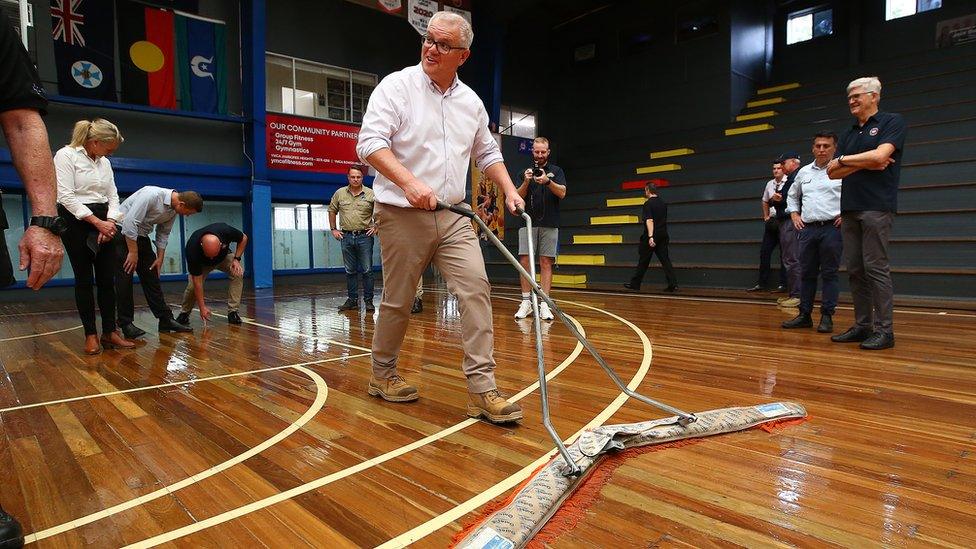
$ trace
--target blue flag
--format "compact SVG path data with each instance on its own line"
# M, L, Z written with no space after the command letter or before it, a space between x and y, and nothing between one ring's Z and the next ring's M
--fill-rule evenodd
M178 13L175 22L177 38L177 59L181 106L183 110L223 114L227 113L226 28L224 23Z
M58 77L58 91L63 95L110 101L117 101L115 78L115 33L113 13L113 4L111 0L50 0L50 14L52 18L52 34Z

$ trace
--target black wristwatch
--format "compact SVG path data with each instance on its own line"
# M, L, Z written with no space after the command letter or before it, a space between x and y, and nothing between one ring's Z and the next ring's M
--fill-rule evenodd
M233 260L236 261L240 262L241 261L241 257L239 256L234 256Z
M30 226L37 226L48 230L58 236L64 233L68 227L64 219L57 216L33 216L30 220Z

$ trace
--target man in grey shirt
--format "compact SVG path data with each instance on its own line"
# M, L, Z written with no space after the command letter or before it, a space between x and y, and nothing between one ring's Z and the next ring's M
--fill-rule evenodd
M176 322L161 289L159 275L163 262L168 239L177 215L189 216L202 211L203 203L201 196L195 191L180 191L152 186L147 186L140 189L120 204L120 228L115 238L118 265L115 280L117 298L118 322L125 337L131 339L145 335L145 331L133 325L134 311L132 273L138 273L143 291L150 309L159 321L159 332L192 332L191 328ZM155 229L155 252L147 236Z
M821 132L815 135L813 146L814 161L799 170L788 192L788 206L796 234L801 276L799 314L794 318L781 324L783 329L812 327L811 315L817 288L818 273L823 282L820 322L816 331L829 334L833 329L832 317L836 307L839 292L838 273L843 247L840 228L841 180L829 178L826 168L836 152L837 136L832 132ZM799 210L802 198L802 215Z

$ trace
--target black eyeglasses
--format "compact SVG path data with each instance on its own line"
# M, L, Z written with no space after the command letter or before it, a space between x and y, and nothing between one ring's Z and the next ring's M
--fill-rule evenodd
M454 50L464 50L468 48L462 47L455 47L435 40L429 35L424 35L422 38L422 45L430 47L428 46L434 45L439 53L444 54L448 54Z

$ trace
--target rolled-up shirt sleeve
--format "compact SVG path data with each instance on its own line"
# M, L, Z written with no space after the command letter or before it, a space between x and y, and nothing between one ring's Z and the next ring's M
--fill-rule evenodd
M57 201L67 209L77 219L83 219L88 216L92 215L92 211L75 196L75 173L74 164L70 154L66 149L61 149L55 155L53 160L55 169L57 184Z
M171 219L160 224L156 225L155 234L155 244L157 250L165 249L167 245L169 236L177 216L174 215Z
M141 195L137 197L133 196L137 199L132 202L132 204L126 212L121 223L121 232L123 236L132 240L137 240L139 233L139 221L144 218L147 212L148 205L148 201L143 199Z
M800 206L799 199L802 194L802 188L803 182L801 178L802 174L798 174L789 189L786 203L787 207L786 212L800 212Z
M114 178L114 172L109 164L108 176L109 180L109 185L107 190L108 200L108 211L107 218L117 220L121 214L119 208L120 201Z
M479 128L476 135L472 150L472 154L479 170L484 171L494 164L505 161L499 147L488 127L489 121L486 110L482 107L479 116Z
M356 150L358 156L363 162L375 152L384 148L391 148L392 137L400 127L401 121L401 116L397 98L403 96L402 84L390 77L386 77L372 92L363 119Z

